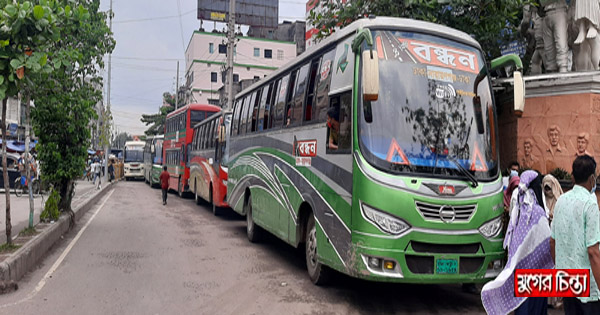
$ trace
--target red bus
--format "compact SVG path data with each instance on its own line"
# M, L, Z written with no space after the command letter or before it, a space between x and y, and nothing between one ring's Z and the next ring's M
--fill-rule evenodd
M170 175L169 185L170 189L176 190L180 196L189 191L189 181L190 171L189 166L186 162L188 161L187 153L192 142L193 126L204 119L221 110L218 106L202 104L189 104L178 109L168 114L165 123L165 134L163 146L163 162L168 168Z
M227 156L226 157L227 147L226 135L231 119L232 112L226 111L213 115L194 127L192 145L189 151L190 185L190 191L194 194L197 205L202 198L212 205L213 215L218 215L220 208L229 206L226 202L228 171L226 164Z

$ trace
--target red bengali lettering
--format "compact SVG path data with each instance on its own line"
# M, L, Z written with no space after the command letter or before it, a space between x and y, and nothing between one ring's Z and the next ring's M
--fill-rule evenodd
M514 292L516 297L589 297L590 293L590 269L516 269L514 275Z

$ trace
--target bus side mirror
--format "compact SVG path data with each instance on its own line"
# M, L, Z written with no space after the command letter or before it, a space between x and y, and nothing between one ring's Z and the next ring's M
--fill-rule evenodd
M151 145L151 153L155 153L155 146L153 145Z
M364 101L377 101L379 92L379 61L376 55L375 56L371 50L367 50L362 52L362 89L363 97Z
M517 117L521 117L523 113L524 109L525 101L525 85L523 77L521 71L516 71L513 73L514 81L514 112Z

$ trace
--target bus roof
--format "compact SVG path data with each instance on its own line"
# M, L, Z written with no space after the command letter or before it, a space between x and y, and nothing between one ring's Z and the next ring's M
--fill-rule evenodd
M124 145L125 147L130 146L145 146L145 141L126 141Z
M207 104L188 104L172 112L167 115L167 119L175 115L188 110L188 109L192 110L196 110L213 112L217 112L221 110L222 109L218 106Z
M443 25L422 21L403 18L387 17L376 17L374 18L364 18L356 21L329 36L299 56L278 69L272 72L266 77L248 87L236 95L235 100L253 91L267 82L292 68L310 59L324 49L354 33L361 28L381 28L415 32L423 32L457 41L477 48L481 50L480 44L474 39L466 33Z

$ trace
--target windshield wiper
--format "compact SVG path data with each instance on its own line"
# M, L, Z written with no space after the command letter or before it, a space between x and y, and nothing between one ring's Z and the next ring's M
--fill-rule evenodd
M473 175L458 162L456 158L450 157L448 157L448 160L454 163L463 175L464 175L470 180L471 184L472 187L475 188L478 186L478 181L475 177L474 175Z

